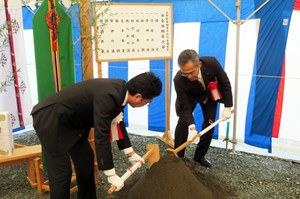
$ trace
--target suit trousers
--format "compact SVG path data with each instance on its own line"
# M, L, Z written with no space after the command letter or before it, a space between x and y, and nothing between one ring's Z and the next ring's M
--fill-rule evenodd
M49 153L44 149L43 151L46 161L48 172L49 181L50 187L50 199L66 199L70 198L70 188L72 171L70 158L72 159L75 169L78 189L77 198L80 199L93 199L97 198L96 193L94 175L94 154L90 144L87 139L82 138L70 149L68 153L58 155L54 155Z
M202 124L202 130L206 128L208 126L215 121L216 114L217 108L217 102L215 101L209 100L205 103L207 104L200 103L200 104L202 111L204 120ZM206 154L209 148L212 138L214 130L214 128L213 128L202 136L201 135L200 140L195 151L194 158L194 159L198 160L204 157ZM191 124L186 124L183 119L179 116L179 118L175 131L175 136L174 147L176 148L180 146L182 144L187 141L188 133L188 125L190 125ZM176 154L180 157L184 157L185 152L185 148Z

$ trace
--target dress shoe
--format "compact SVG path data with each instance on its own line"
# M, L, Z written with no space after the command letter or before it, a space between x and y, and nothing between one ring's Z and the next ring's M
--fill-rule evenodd
M211 165L210 161L209 161L204 157L199 159L194 158L194 161L200 163L202 166L207 167L211 167Z

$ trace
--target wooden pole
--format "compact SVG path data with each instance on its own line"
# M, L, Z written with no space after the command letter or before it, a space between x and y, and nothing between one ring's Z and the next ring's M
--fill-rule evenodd
M93 61L92 40L91 28L90 17L90 0L81 0L80 3L80 22L81 26L80 27L81 35L82 55L83 76L83 80L93 79Z
M97 65L98 63L98 72L97 70L98 74L98 78L102 78L102 62L98 62Z
M166 120L166 129L164 134L162 137L158 136L156 136L157 138L161 140L167 144L172 147L174 147L174 141L171 135L170 130L170 59L166 59L165 70L165 81L166 89L165 87L166 102L165 100L166 112L165 116Z
M81 52L82 57L83 75L83 79L86 80L93 79L93 59L92 38L91 30L90 15L90 0L81 0L80 3L80 12L81 36L82 54ZM94 132L94 128L91 128L89 135L89 141L92 147L94 154L94 167L95 183L97 184L99 180L98 175L98 169L96 155L95 147Z
M166 103L165 101L166 107L166 131L169 131L170 133L170 59L166 59L166 64L165 69L166 71L165 76L166 94L165 92L166 96Z

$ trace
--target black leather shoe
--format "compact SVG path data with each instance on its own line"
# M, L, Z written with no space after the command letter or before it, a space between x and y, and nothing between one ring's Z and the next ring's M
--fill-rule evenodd
M194 161L200 163L202 166L207 167L211 167L212 166L210 162L211 161L209 161L204 157L200 159L198 159L194 158Z

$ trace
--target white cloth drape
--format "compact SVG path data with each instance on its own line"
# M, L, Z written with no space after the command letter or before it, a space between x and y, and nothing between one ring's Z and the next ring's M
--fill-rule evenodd
M8 1L8 6L12 22L14 48L16 61L16 65L18 70L18 79L19 83L21 104L24 122L25 125L32 123L31 119L30 114L32 107L31 97L28 78L28 74L26 61L23 31L22 6L21 1ZM7 85L0 90L0 112L7 112L11 113L11 120L13 129L20 127L18 112L17 99L14 85L14 81L9 81ZM9 45L9 41L5 42L8 37L1 35L0 40L1 44L0 59L0 82L4 82L11 78L13 74L11 55L11 50ZM0 1L0 26L2 27L7 24L5 10L4 5L4 1ZM8 30L2 29L3 33L8 34Z

